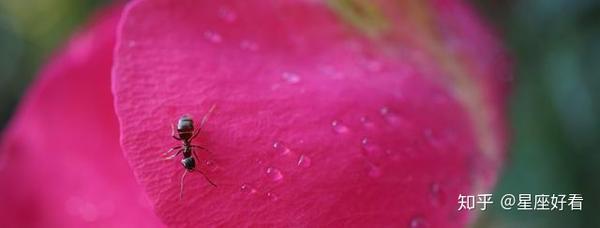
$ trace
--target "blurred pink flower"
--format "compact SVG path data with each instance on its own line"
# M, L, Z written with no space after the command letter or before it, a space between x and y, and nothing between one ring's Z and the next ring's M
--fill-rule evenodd
M242 227L253 226L360 226L461 227L469 223L469 213L457 212L455 201L458 195L490 191L503 158L506 141L504 133L504 104L509 68L505 55L494 36L461 0L407 1L331 1L327 3L311 0L277 1L251 1L143 0L131 2L121 18L113 61L114 33L118 17L118 8L109 10L96 19L89 29L75 36L63 53L54 59L31 89L4 136L0 153L0 183L5 187L0 190L0 223L12 226L76 227L87 226L160 226L159 219L168 226L181 227L210 226ZM184 170L178 160L161 160L161 153L180 143L171 138L171 125L183 114L191 114L197 124L213 104L216 108L194 143L207 147L211 152L199 151L198 168L219 186L213 187L197 173L190 174L185 181L184 198L179 200L180 179ZM148 195L149 203L133 178L132 173ZM114 103L109 87L111 62Z
M112 95L110 89L110 74L116 27L122 7L114 7L103 11L92 20L87 29L75 35L69 43L44 69L28 92L3 136L0 153L0 227L162 227L161 223L152 212L151 205L133 177L131 170L123 158L119 145L119 134L117 118L114 114Z

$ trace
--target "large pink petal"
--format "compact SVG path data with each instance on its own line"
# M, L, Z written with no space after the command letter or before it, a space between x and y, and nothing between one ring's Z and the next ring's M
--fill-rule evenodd
M63 51L53 59L30 89L4 135L0 154L0 226L5 227L158 227L162 226L151 210L151 206L133 177L132 173L120 150L118 124L114 112L112 95L110 89L110 76L116 27L122 7L115 7L104 11L93 20L88 29L77 34Z
M128 8L121 26L113 78L116 110L121 124L122 147L139 181L144 185L159 216L166 224L174 226L332 226L350 225L354 226L427 225L434 227L463 226L468 222L466 212L457 213L457 194L489 189L501 160L504 142L502 123L503 84L484 62L485 58L497 58L499 48L480 26L467 7L453 1L416 4L417 12L393 1L369 6L382 9L372 19L364 6L328 5L315 1L212 1L182 0L137 1ZM168 161L161 160L160 153L181 143L172 139L170 126L183 114L192 114L197 124L213 104L217 106L195 142L207 148L211 152L199 151L202 161L198 168L219 186L214 188L197 173L190 174L185 181L184 198L180 200L181 157ZM437 8L449 7L464 14L454 16L438 13ZM446 40L436 32L445 29L459 38ZM477 48L446 48L451 41L461 45L481 45ZM482 60L473 59L472 53L483 53ZM498 71L505 72L505 65L496 65ZM387 24L381 27L371 26L371 22ZM466 38L462 33L477 36Z

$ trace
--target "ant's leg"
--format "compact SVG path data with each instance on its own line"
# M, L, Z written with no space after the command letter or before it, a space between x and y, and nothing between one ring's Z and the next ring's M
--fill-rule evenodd
M193 155L196 160L196 161L200 162L200 159L199 159L197 154L196 154L195 150L191 150Z
M213 187L217 187L215 183L210 180L203 172L198 169L194 169L194 171L196 171L200 173Z
M171 136L175 139L179 141L182 139L180 138L175 135L175 129L173 123L171 123L171 127L172 131Z
M164 160L170 160L174 158L178 155L184 150L182 149L181 149L177 151L178 152L168 157L164 158Z
M191 145L191 147L196 148L198 148L204 150L208 152L210 152L208 149L198 145Z
M198 134L200 132L200 128L199 128L195 130L192 136L189 140L191 140L195 138Z
M198 169L193 169L196 171L197 171L204 176L204 177L209 183L215 187L217 186L203 173L203 172ZM192 150L193 155L197 161L201 161L200 160L198 157L198 156L194 150Z
M184 182L185 177L188 172L187 168L185 171L184 169L184 172L181 178L180 187L180 201L183 198L183 194Z
M162 156L165 156L172 151L176 149L178 149L182 147L183 146L176 146L171 148L168 150L169 151L163 153Z

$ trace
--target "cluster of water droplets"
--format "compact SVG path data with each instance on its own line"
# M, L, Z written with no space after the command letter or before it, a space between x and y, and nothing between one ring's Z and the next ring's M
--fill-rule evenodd
M286 158L291 158L296 159L294 163L298 169L304 169L308 168L312 165L312 161L310 157L305 154L298 154L296 153L281 141L275 141L271 146L274 152L275 156ZM263 172L263 176L269 181L276 183L280 183L284 181L285 176L283 171L274 165L264 166ZM243 193L247 195L254 195L260 191L249 183L245 183L241 185L240 190ZM275 201L279 200L279 196L275 193L271 191L267 191L264 195L267 199L271 201ZM262 165L263 163L261 160L256 163Z
M283 72L281 76L281 77L286 83L291 84L295 84L299 83L301 79L299 75L295 73L291 72Z
M373 130L379 127L385 127L383 126L378 126L372 118L366 115L363 115L358 118L359 127L355 129L352 128L344 122L339 119L334 119L331 123L331 128L334 133L341 136L346 135L354 131L359 132L366 132L364 137L360 138L360 150L367 160L368 172L367 171L368 176L376 178L382 175L383 171L383 168L371 161L374 160L380 160L385 157L389 158L392 161L398 161L402 158L401 153L390 148L384 148L371 138L367 136L369 131ZM402 123L402 117L397 113L386 106L382 106L378 111L380 115L378 117L383 119L386 125L396 127Z
M270 178L269 179L275 182L279 182L283 180L283 176L282 172L278 169L273 167L267 167L265 171L266 175Z
M338 134L344 134L349 132L350 131L349 127L348 127L340 122L341 121L335 120L331 122L331 124L333 131Z
M228 7L222 6L217 11L216 15L219 19L227 24L233 25L238 19L238 14L232 9ZM205 39L211 43L216 44L222 43L225 39L220 33L214 30L209 30L204 31L203 35ZM239 42L239 49L246 51L255 52L259 50L259 44L251 39L241 39Z
M312 162L311 158L308 155L304 154L300 154L298 155L294 152L282 142L280 141L275 141L272 145L272 147L277 155L282 156L292 156L297 157L295 164L299 167L303 168L307 168L311 166ZM267 168L267 173L269 173L269 168ZM275 173L275 170L270 171Z
M380 108L380 113L389 124L397 126L401 124L402 120L402 118L398 114L391 110L387 107L383 106L385 107Z
M366 157L380 156L382 155L390 157L392 161L396 161L400 159L399 152L383 148L366 136L360 140L361 150ZM397 126L403 122L402 117L385 106L380 108L379 113L386 123L393 126ZM276 183L284 181L284 172L274 166L268 166L264 168L264 176L269 180ZM220 7L217 16L223 21L230 24L235 23L238 18L236 12L229 8L225 7ZM333 120L330 124L333 132L338 135L343 135L348 134L354 130L340 120ZM382 62L374 59L370 59L362 62L363 68L371 73L377 73L381 72L384 66ZM430 196L434 205L439 205L443 204L442 190L439 184L435 183L431 185ZM292 85L300 83L302 79L299 74L289 71L283 71L280 76L282 81L287 84ZM280 141L273 142L272 147L278 156L295 156L294 152ZM340 79L344 77L343 73L328 65L319 68L320 73L333 79ZM244 39L239 42L239 48L244 51L257 52L260 48L258 43L249 39ZM360 116L359 121L362 126L361 131L368 130L372 130L378 127L375 122L369 116ZM211 30L206 30L203 35L210 42L216 44L223 42L223 37L218 32ZM310 157L304 154L299 154L297 158L296 166L303 169L308 168L312 165L312 161ZM382 168L372 162L368 162L369 169L368 176L375 178L381 176L383 172ZM408 225L413 228L428 227L426 222L421 216L415 216L410 220ZM255 195L260 191L250 183L245 183L240 186L240 191L247 195ZM268 191L264 195L269 201L275 201L279 200L279 196L275 193ZM210 171L214 171L219 167L209 160L205 164ZM428 137L432 135L426 131L424 136ZM262 165L262 160L256 162Z
M216 32L211 30L206 30L208 31L205 31L203 35L204 35L205 39L213 43L220 43L222 42L222 38L220 34Z

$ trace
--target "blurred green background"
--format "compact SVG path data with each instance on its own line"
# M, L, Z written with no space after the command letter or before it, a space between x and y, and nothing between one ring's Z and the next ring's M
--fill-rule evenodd
M480 214L475 227L600 227L600 114L600 4L599 0L471 0L483 16L498 28L516 62L516 77L510 104L511 133L513 137L509 160L494 195L526 193L538 194L567 193L583 193L583 212L560 211L541 212L504 211L498 205ZM104 5L106 1L94 0L1 0L0 5L0 128L4 128L26 87L48 57L90 14L93 9Z

